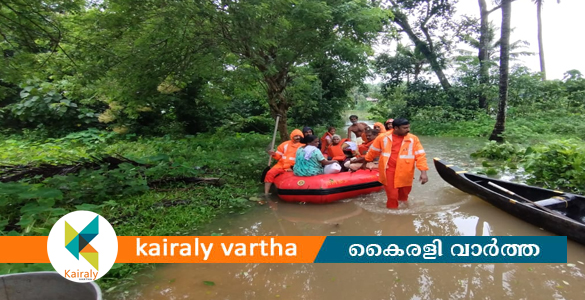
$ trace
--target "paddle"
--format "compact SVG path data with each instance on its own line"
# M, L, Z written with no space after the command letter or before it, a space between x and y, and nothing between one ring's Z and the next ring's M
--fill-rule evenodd
M501 190L509 194L517 197L524 201L528 202L541 209L552 214L555 214L565 219L572 221L575 221L561 214L560 212L554 211L550 209L540 205L515 193L490 181L488 184Z
M277 115L274 129L273 136L270 148L270 150L274 150L274 146L277 132L280 115ZM269 158L268 165L263 171L260 178L260 182L263 183L265 179L267 173L270 169L271 167L271 163L272 157L270 154Z

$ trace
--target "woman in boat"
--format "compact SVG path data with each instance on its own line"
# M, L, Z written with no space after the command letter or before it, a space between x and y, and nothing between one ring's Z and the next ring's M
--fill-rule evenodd
M319 142L319 138L314 135L309 135L305 137L305 141L307 141L307 145L299 148L296 153L295 166L293 171L295 176L312 176L317 175L324 174L324 166L338 163L334 160L327 160L323 155L318 147Z
M358 150L357 144L347 139L341 140L339 135L334 135L332 138L332 143L327 150L327 155L329 159L337 161L342 167L344 166L345 162L353 157L360 156ZM347 169L343 168L342 171L347 171Z
M307 137L310 135L316 135L312 129L311 127L305 126L304 128L303 126L302 132L304 137L305 138L301 139L301 143L305 144L309 143L307 141ZM319 139L319 145L318 147L320 150L321 146L321 142Z
M343 162L346 158L342 148L341 149L342 143L342 141L340 136L336 134L332 136L332 143L327 149L326 154L329 160L336 160L340 162Z
M336 128L332 126L330 126L325 134L322 136L321 141L321 146L320 148L322 153L325 154L327 150L327 149L332 143L332 138L336 131Z

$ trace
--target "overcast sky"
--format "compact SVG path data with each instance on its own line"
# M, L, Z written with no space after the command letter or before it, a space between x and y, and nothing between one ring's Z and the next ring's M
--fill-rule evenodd
M562 79L566 71L576 69L585 74L585 40L583 31L585 15L585 0L563 0L558 5L556 0L546 0L543 9L543 34L547 75L547 79ZM511 36L511 41L524 40L530 43L529 47L522 50L535 53L535 55L520 58L524 65L536 72L540 70L538 53L536 7L532 0L516 0L512 5L512 16L511 25L514 30ZM479 18L479 6L477 0L459 0L457 7L457 14L474 16ZM490 14L490 19L497 27L501 27L501 9ZM377 53L390 50L392 53L395 49L395 42L390 45L379 45L375 47ZM486 0L490 9L494 7L491 0ZM403 44L411 44L410 41L403 40ZM367 82L379 82L378 78ZM460 48L466 48L462 44ZM501 35L498 30L497 35ZM433 80L434 76L429 77Z
M584 37L585 0L563 0L558 5L556 0L546 0L543 6L543 34L547 79L562 79L565 72L575 68L585 74L585 42ZM536 6L532 0L518 0L512 3L512 26L514 30L510 41L525 40L531 44L528 51L535 52L534 56L521 58L525 65L535 71L540 71L538 52ZM457 9L459 14L473 15L479 17L479 6L477 0L460 0ZM499 28L501 24L501 11L497 11L490 14L490 18ZM489 8L494 7L490 0L487 0Z

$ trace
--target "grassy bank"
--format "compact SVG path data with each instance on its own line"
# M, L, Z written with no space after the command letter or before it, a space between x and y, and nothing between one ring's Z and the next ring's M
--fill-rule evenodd
M251 203L248 199L261 191L258 179L267 161L263 152L271 137L256 134L202 135L179 138L145 138L129 135L123 136L97 131L85 131L72 134L64 138L40 140L38 136L3 136L0 145L0 165L32 164L37 166L43 163L58 164L74 164L98 155L119 155L147 165L120 164L117 168L108 168L108 164L104 163L96 169L83 169L74 174L44 178L39 176L14 182L0 183L0 235L47 235L53 224L62 216L69 212L82 209L99 213L112 224L118 236L145 235L187 235L191 234L220 215L244 213ZM118 264L97 283L108 293L119 293L135 282L139 269L153 267L141 264ZM51 264L0 264L0 274L52 269ZM164 181L176 177L192 177L221 178L221 186ZM148 185L153 182L159 182L156 186Z
M573 138L585 140L585 125L582 114L570 114L562 110L558 111L552 110L526 115L511 115L506 118L506 129L504 136L509 142L533 144L560 138ZM484 137L487 139L491 133L495 124L495 118L484 115L480 115L474 120L467 121L433 120L412 120L412 131L419 135L438 136L479 137Z

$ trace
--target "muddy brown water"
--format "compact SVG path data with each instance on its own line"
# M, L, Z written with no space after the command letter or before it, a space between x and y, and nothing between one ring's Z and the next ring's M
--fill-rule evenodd
M159 265L128 298L153 300L172 299L482 299L585 299L583 284L585 277L585 247L569 240L567 264L383 264L177 264ZM481 147L485 141L465 138L440 138L420 137L427 154L429 168L429 183L422 185L415 183L408 203L402 203L398 210L386 210L384 192L354 198L327 205L305 205L275 201L272 206L267 205L254 207L249 213L229 216L210 225L206 230L195 234L223 233L223 235L382 236L546 236L551 234L512 216L475 197L459 191L442 180L436 172L432 163L433 156L441 158L465 168L472 169L478 163L469 158L469 153ZM504 174L508 178L514 180L514 175ZM215 283L208 286L205 281Z

